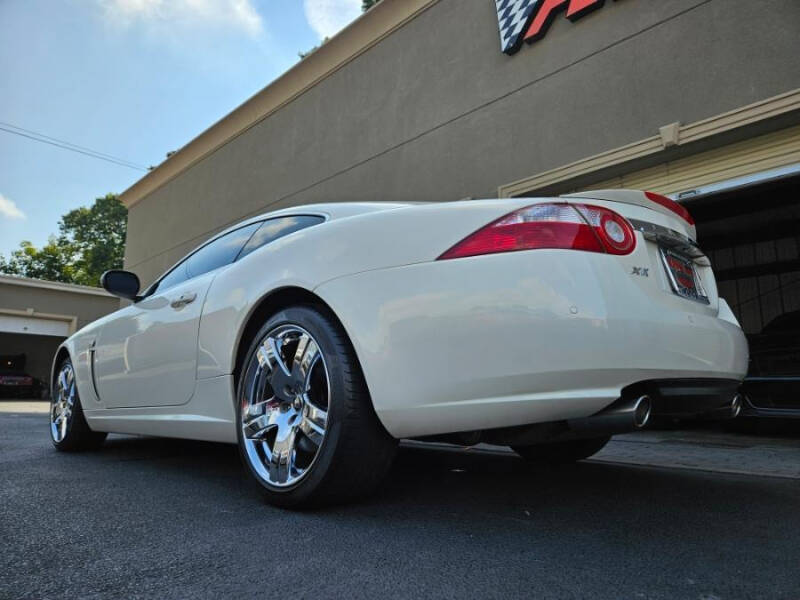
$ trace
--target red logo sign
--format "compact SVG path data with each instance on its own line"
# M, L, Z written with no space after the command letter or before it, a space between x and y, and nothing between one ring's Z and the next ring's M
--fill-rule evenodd
M603 6L605 0L495 0L501 37L501 48L504 53L512 54L519 50L523 41L531 43L543 38L550 25L559 13L566 10L566 17L574 21L594 10Z

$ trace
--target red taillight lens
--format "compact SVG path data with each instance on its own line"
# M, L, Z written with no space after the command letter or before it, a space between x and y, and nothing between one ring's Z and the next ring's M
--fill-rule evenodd
M632 228L622 217L607 209L591 206L554 203L534 205L511 213L477 231L455 245L439 257L439 260L533 249L571 249L602 253L629 254L635 246L635 238Z
M679 216L683 219L690 225L695 225L695 222L691 215L685 207L673 200L665 196L651 192L644 192L648 199L666 208Z
M606 252L617 255L625 255L631 253L635 246L635 234L629 222L616 213L606 208L586 205L576 205L577 209L589 224L602 242Z

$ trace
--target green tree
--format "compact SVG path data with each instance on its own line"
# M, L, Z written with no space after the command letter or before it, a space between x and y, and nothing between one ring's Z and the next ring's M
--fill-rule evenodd
M326 36L319 45L313 47L307 51L302 51L298 52L298 55L301 60L304 59L318 49L322 45L326 43L330 38ZM365 12L381 1L379 0L362 0L362 12Z
M28 241L21 242L19 249L13 251L7 259L0 254L0 272L39 279L94 286L98 286L101 275L105 270L122 267L127 223L127 210L114 193L97 199L92 206L75 209L64 215L60 221L58 236L50 236L47 244L39 250Z
M308 56L314 52L319 49L319 47L323 45L328 42L330 38L326 36L326 37L321 40L320 44L313 47L307 51L303 52L303 51L298 52L299 59L304 59Z
M13 251L8 259L0 254L0 272L11 275L16 275L51 281L58 281L67 283L72 282L71 271L64 257L64 248L60 246L55 236L50 236L48 243L39 250L29 241L22 241L19 248Z

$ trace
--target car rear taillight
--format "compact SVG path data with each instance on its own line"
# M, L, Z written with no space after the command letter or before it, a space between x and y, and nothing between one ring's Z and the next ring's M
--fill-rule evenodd
M691 215L686 208L677 202L665 196L651 192L644 192L647 198L676 214L684 220L690 225L695 225L695 222Z
M602 242L606 253L618 255L625 255L631 253L635 246L635 234L629 222L616 213L608 209L589 205L575 205L575 207L589 224Z
M549 203L530 206L513 212L478 230L459 242L440 256L439 260L533 249L568 249L611 254L629 254L635 247L634 231L626 220L609 209L586 205L572 205L564 203Z

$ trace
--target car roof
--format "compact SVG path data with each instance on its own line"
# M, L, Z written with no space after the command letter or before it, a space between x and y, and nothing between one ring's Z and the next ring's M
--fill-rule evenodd
M243 226L268 219L296 215L317 215L324 216L327 221L374 212L398 209L421 204L429 204L424 202L407 202L403 203L393 202L337 202L335 203L321 203L302 205L297 205L260 214L239 221L211 237L201 245L205 245L211 241Z
M368 213L391 210L430 203L426 202L407 202L403 203L391 202L338 202L336 203L322 203L302 205L297 205L261 214L244 219L233 224L210 237L183 256L154 280L145 291L145 295L166 275L178 265L200 249L228 233L251 224L270 219L296 215L317 215L325 217L326 221Z

